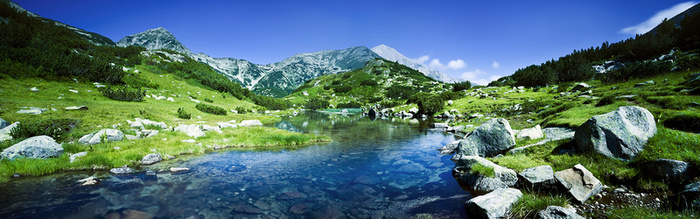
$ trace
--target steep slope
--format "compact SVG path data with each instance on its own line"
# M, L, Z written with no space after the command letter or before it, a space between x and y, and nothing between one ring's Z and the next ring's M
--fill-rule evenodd
M416 62L413 60L408 58L393 48L383 44L372 48L373 53L374 52L383 58L392 61L396 61L403 65L405 65L422 73L429 77L446 83L450 83L457 82L457 80L446 75L438 71L431 69L426 66Z
M330 50L311 53L301 53L279 62L266 65L255 64L243 59L227 58L214 58L202 53L195 54L178 41L172 33L163 28L157 28L125 37L116 44L123 47L131 45L142 46L150 50L165 49L177 51L211 67L216 71L247 88L252 90L259 94L278 97L286 96L307 80L323 75L340 73L362 68L365 63L379 56L366 47L354 47L342 50Z
M4 3L8 5L17 12L24 13L28 16L33 17L40 19L45 22L53 22L55 25L64 27L69 29L80 35L84 39L95 45L105 45L114 46L115 44L112 40L106 37L93 32L86 31L63 23L46 18L41 17L38 15L25 9L18 4L9 0L0 0L0 3ZM0 23L4 23L11 22L12 18L8 17L8 13L4 12L0 14Z
M669 19L669 21L673 23L676 27L680 27L681 23L681 22L685 17L690 16L696 14L700 12L700 4L695 4L695 5L688 9ZM658 25L651 30L647 33L655 33L658 31L659 27Z

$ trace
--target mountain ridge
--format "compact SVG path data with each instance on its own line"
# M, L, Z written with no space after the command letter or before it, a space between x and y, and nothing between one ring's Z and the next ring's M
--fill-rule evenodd
M432 69L405 56L399 52L395 49L384 44L382 44L372 48L372 51L376 53L383 58L391 61L395 61L403 65L405 65L422 73L427 76L439 81L447 83L451 83L458 82L458 80L436 70Z

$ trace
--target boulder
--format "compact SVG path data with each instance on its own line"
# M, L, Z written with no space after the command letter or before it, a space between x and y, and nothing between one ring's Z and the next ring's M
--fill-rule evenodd
M242 127L259 126L263 126L263 124L258 120L244 120L238 125Z
M517 139L539 139L544 137L544 134L539 124L535 126L536 127L524 129L517 133Z
M119 175L124 174L130 174L134 171L130 168L126 166L128 165L124 165L124 166L118 168L114 168L110 169L110 172L113 174Z
M683 200L686 206L683 207L695 209L696 210L700 210L700 182L696 182L685 186L684 189L680 194L681 199Z
M440 151L441 154L451 154L455 152L457 148L460 141L454 141L436 150Z
M612 112L600 115L594 116L575 130L575 138L577 145L577 149L583 152L593 152L601 154L610 158L630 159L635 157L638 153L642 151L649 138L655 135L657 131L655 120L653 115L647 110L643 108L635 106L623 106Z
M483 157L487 157L494 156L514 147L516 143L512 130L507 120L501 118L497 119L492 119L483 124L468 134L465 138L461 140L458 146L457 153L453 156L452 160L458 160L462 157L467 156L472 156L477 155Z
M10 123L0 118L0 130L1 130L10 125Z
M11 135L10 134L12 130L13 129L19 125L19 122L14 122L16 123L13 123L4 127L5 128L0 129L0 141L10 140L13 139Z
M141 163L143 165L149 165L162 161L162 156L158 153L152 153L147 155L142 158Z
M69 111L78 110L89 110L89 108L88 107L83 105L84 106L75 106L65 107L65 110Z
M202 130L205 132L211 131L215 131L219 133L222 133L221 128L220 130L219 126L212 126L206 125L202 125Z
M79 183L81 183L81 186L89 186L96 185L100 183L100 179L95 177L90 177L76 181Z
M684 182L688 179L692 177L687 174L690 170L689 163L681 161L668 159L659 159L654 161L646 163L642 166L642 172L648 177L655 180L659 180L665 183L678 185Z
M586 218L579 215L575 212L576 211L571 209L558 206L549 206L544 210L542 210L538 212L537 216L541 219L584 219Z
M46 109L35 107L30 107L30 109L25 109L17 111L16 113L21 114L27 114L38 115L48 110Z
M88 145L92 145L111 141L120 141L124 139L124 133L119 130L113 129L103 129L97 132L85 135L78 140L78 142L84 144Z
M501 188L485 195L475 197L469 200L465 204L466 211L470 219L471 218L489 218L487 219L496 218L504 218L508 217L511 208L522 196L522 192L516 189L510 188Z
M520 183L527 188L530 188L538 190L543 189L548 189L552 187L555 183L554 174L552 167L548 165L544 165L542 166L534 167L523 170L522 172L518 174L519 180Z
M500 188L506 188L515 185L518 180L518 178L515 171L498 165L484 158L476 156L468 156L470 157L465 157L461 160L457 162L456 166L453 169L453 177L464 183L478 193L490 192ZM488 168L492 168L494 172L493 176L489 177L478 173L472 173L471 169L475 164L479 164Z
M57 157L61 155L64 151L61 145L57 143L54 139L45 135L40 136L36 136L26 139L3 150L1 154L2 159L6 159L13 160L20 157L30 158L35 159L42 158Z
M409 108L408 112L413 114L417 114L419 111L419 109L415 107L414 107L410 109Z
M135 122L132 122L128 120L127 121L130 125L133 128L144 129L148 128L146 126L154 127L162 129L167 129L168 127L168 125L163 122L158 122L152 121L147 119L135 118Z
M570 92L574 92L583 90L591 88L591 86L585 83L580 83L578 84L571 89Z
M69 158L69 162L72 163L79 157L86 156L87 154L87 152L78 152L80 153L71 154Z
M198 125L193 125L195 124L191 125L180 125L174 129L176 130L174 131L178 131L182 132L191 137L197 138L199 137L206 136L206 135L201 129Z
M458 125L460 126L450 127L449 127L445 130L448 132L458 132L464 130L465 127L462 125Z
M558 184L561 187L576 200L581 203L585 202L589 198L594 195L598 193L603 189L603 185L598 179L593 176L593 174L580 164L576 164L573 168L559 171L554 174Z
M434 123L430 126L433 128L440 129L445 129L449 127L450 126L446 123Z

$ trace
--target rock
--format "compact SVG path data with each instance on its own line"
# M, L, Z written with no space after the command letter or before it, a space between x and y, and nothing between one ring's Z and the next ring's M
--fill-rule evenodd
M158 153L152 153L147 155L142 158L141 163L143 165L149 165L162 161L162 156Z
M430 126L433 128L440 129L445 129L449 127L447 123L434 123Z
M453 105L453 101L452 100L448 100L447 103L450 107L451 106Z
M700 210L700 182L696 182L685 186L683 191L680 194L681 200L683 200L686 205L685 207L690 208L697 210Z
M648 177L652 179L661 181L667 184L676 185L680 184L684 182L692 176L688 176L689 168L689 163L681 161L668 159L659 159L654 161L646 163L642 166L642 172Z
M31 108L27 110L25 109L17 111L16 113L21 114L27 114L38 115L46 111L47 109L40 108L36 107L29 107Z
M487 157L494 156L514 147L515 145L515 139L513 135L513 131L510 126L507 120L500 118L498 119L492 119L483 124L467 135L464 139L460 140L456 154L451 158L454 160L458 160L464 156L473 156L477 155L483 157Z
M586 218L579 215L575 213L575 211L571 209L558 206L549 206L544 210L542 210L538 212L537 217L543 219L584 219Z
M40 90L36 87L33 87L29 89L34 92L38 92Z
M454 127L449 127L445 130L448 132L458 132L464 130L464 126L462 125Z
M65 110L69 111L76 110L89 110L89 108L88 107L83 105L84 106L75 106L65 107Z
M417 114L419 111L419 109L415 107L412 108L407 111L413 114Z
M0 129L0 141L10 140L13 139L11 135L10 136L11 131L19 125L19 122L14 122L16 123L13 123L4 127L5 128Z
M469 117L469 119L481 118L485 116L479 113L474 113L476 114L471 114Z
M71 163L72 163L79 157L86 156L87 154L87 152L78 152L80 153L71 154L69 158L70 162Z
M172 102L176 102L175 101L173 97L169 97L165 100Z
M193 125L195 124L191 125L180 125L174 129L176 130L174 131L178 131L182 132L191 137L197 138L199 137L206 136L206 135L201 129L198 125Z
M574 92L579 91L586 89L590 89L591 87L591 86L585 83L580 83L575 86L574 87L574 88L570 90L570 92Z
M544 134L539 124L535 126L536 127L524 129L517 133L517 139L539 139L544 137Z
M637 95L635 94L633 95L623 95L615 97L617 99L629 99L627 100L635 98Z
M530 168L524 170L518 174L520 181L526 188L541 189L549 189L555 183L554 174L552 167L548 165L541 166Z
M170 170L171 173L177 173L182 172L189 171L189 168L179 167L171 167Z
M95 177L90 177L76 181L79 183L81 183L81 186L89 186L96 185L100 183L100 179Z
M163 122L157 122L146 119L135 118L135 122L133 122L139 124L143 124L139 126L140 125L135 126L141 129L145 129L147 128L146 126L156 127L162 129L167 129L168 127L168 125ZM130 123L132 127L134 127L133 123ZM128 119L127 122L129 122Z
M130 168L126 166L128 165L124 165L124 166L118 168L114 168L110 169L110 172L113 174L119 175L126 174L130 174L134 171Z
M220 129L227 128L235 128L239 127L235 124L233 124L226 122L220 122L222 123L217 123L217 125L218 125ZM236 121L232 122L235 123L235 122Z
M17 158L22 157L34 159L54 157L60 156L64 151L61 145L57 143L54 139L45 135L40 136L35 136L24 140L7 148L2 151L1 156L4 160L5 159L13 160Z
M652 80L648 80L650 81L647 81L635 84L634 87L641 87L649 85L652 85L656 83Z
M454 177L460 181L461 181L477 192L489 192L501 188L506 188L515 185L518 180L518 178L515 171L498 165L484 158L476 156L468 156L458 161L452 172ZM492 168L495 174L491 177L476 173L472 173L471 169L475 164L479 164L488 168Z
M485 195L475 197L469 200L465 204L466 212L470 218L505 218L510 214L510 209L522 196L522 192L516 189L510 188L501 188Z
M457 148L460 141L459 140L450 143L436 150L440 151L441 154L451 154L455 152Z
M602 184L593 174L580 164L576 164L573 168L559 171L554 174L558 184L568 192L576 200L581 203L585 202L589 198L594 195L600 192L603 188Z
M152 171L146 171L146 176L156 176L156 172Z
M92 145L111 141L120 141L124 139L124 133L119 130L113 129L103 129L97 132L85 135L78 140L78 142L84 144L88 145Z
M623 106L612 112L600 115L594 116L586 122L576 129L575 138L577 145L577 149L583 152L593 152L601 154L611 158L631 159L635 157L638 153L642 151L649 138L655 135L657 131L656 124L653 115L647 110L643 108L635 106Z
M0 130L1 130L10 125L11 125L10 123L0 118Z
M262 126L263 124L258 120L243 120L238 126L244 127L257 126Z

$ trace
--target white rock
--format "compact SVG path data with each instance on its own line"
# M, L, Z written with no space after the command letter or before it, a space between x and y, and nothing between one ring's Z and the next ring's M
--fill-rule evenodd
M79 157L86 156L87 154L87 152L78 152L80 153L71 154L69 158L70 162L71 163L72 163Z

